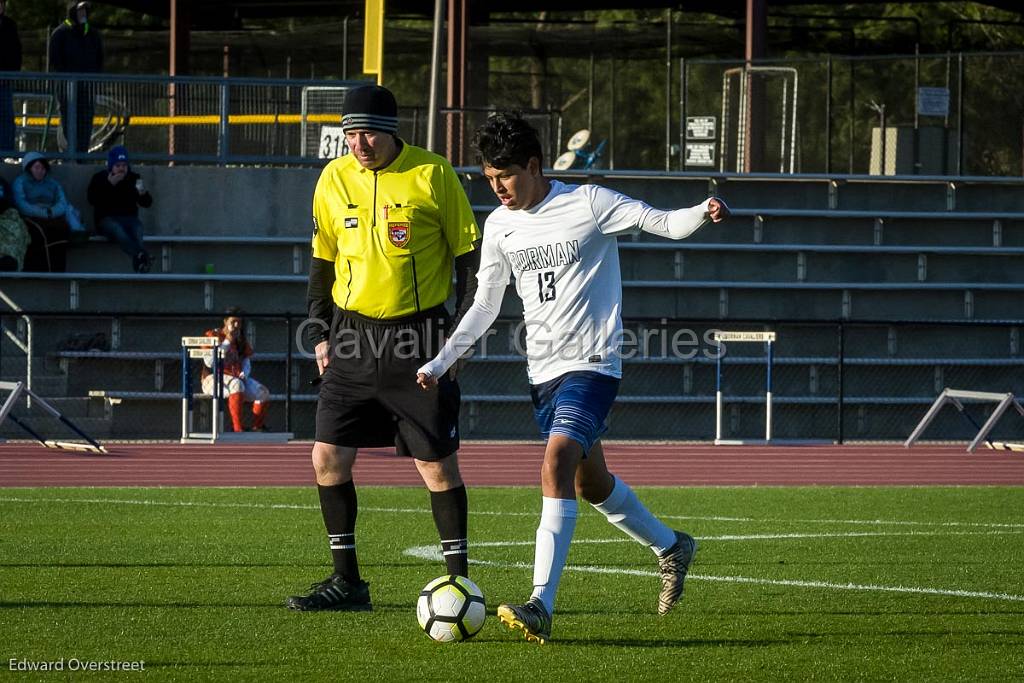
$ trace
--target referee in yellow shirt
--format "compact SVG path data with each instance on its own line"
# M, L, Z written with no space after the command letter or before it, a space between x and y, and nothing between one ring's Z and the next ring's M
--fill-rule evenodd
M320 176L313 199L313 251L308 290L310 342L315 346L321 381L312 454L321 505L335 572L304 595L289 597L286 606L300 611L372 609L368 585L361 577L357 561L355 529L358 502L351 472L359 447L395 446L399 455L411 456L430 493L431 506L449 574L467 575L467 498L457 461L460 390L453 377L444 377L436 389L425 394L416 384L417 369L442 347L444 330L455 328L443 304L451 293L453 265L456 282L456 319L471 306L476 287L480 234L465 193L450 163L440 156L402 141L397 135L398 113L394 95L383 87L365 85L347 92L341 122L350 153L330 162Z

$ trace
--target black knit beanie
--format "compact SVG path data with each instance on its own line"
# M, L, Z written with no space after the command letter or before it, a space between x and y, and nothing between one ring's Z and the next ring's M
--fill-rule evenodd
M384 87L374 85L358 86L347 92L344 103L342 121L342 129L346 132L351 129L365 129L379 131L395 135L398 128L398 119L397 104L393 94Z

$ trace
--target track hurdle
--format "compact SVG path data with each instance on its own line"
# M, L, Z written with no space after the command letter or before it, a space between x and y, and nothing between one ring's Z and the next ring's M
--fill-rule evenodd
M215 337L182 337L181 342L181 357L182 427L181 443L287 443L295 436L290 432L233 432L224 430L224 404L223 367L224 351ZM211 397L201 393L200 398L210 398L212 402L211 413L211 427L209 432L196 432L194 425L194 411L196 396L192 389L191 359L199 359L211 367L214 377L214 392Z
M765 437L764 442L747 440L729 440L723 439L723 400L722 385L724 352L719 352L716 361L716 408L715 445L740 445L752 443L767 443L772 441L772 388L773 344L776 340L776 333L772 331L732 331L714 330L711 338L716 341L735 343L765 343L766 355L766 414Z
M182 337L181 342L181 380L182 402L182 426L181 443L189 443L202 442L215 443L223 430L223 393L222 370L223 351L219 346L216 337ZM212 371L215 377L211 411L211 430L207 433L194 432L194 419L195 395L192 390L191 359L200 359L205 363L212 360Z
M924 431L947 403L954 405L961 414L979 431L966 450L973 453L983 440L989 449L1017 451L1024 450L1024 445L987 441L987 435L1010 406L1014 407L1019 414L1024 418L1024 409L1012 393L1003 393L968 391L945 388L940 394L904 444L905 449L911 447L920 437ZM994 402L998 404L984 424L980 426L966 413L962 401Z
M71 421L42 398L30 390L24 382L12 382L0 381L0 391L10 391L11 393L0 409L0 423L9 418L42 445L48 448L83 451L95 453L107 453L106 449L97 441L88 435ZM70 429L83 438L88 443L82 443L69 441L47 440L22 420L13 415L12 411L14 406L23 393L31 398L33 406L37 405L52 417L57 419Z

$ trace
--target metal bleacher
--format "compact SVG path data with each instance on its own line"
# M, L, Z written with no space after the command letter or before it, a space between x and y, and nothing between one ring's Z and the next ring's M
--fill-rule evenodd
M1008 179L901 178L800 176L699 177L676 174L596 172L566 176L570 181L596 181L665 208L696 203L713 191L733 204L733 218L723 225L706 227L686 241L669 242L646 235L620 240L626 326L640 335L655 328L693 330L698 339L715 326L780 328L775 397L779 437L833 438L841 384L847 438L901 439L946 383L962 378L979 390L1022 391L1024 359L1015 321L1024 318L1024 274L1017 265L1024 251L1024 181ZM303 225L287 235L159 234L146 238L156 259L152 274L130 274L128 258L113 246L94 239L70 252L68 274L3 274L0 290L24 309L53 315L34 319L39 381L107 437L174 436L180 424L179 357L176 339L215 326L227 305L241 305L255 319L258 376L272 391L271 422L280 426L285 395L293 400L291 431L309 439L313 422L312 363L294 347L280 314L303 318L309 237ZM706 357L680 358L657 353L626 360L624 381L610 424L612 437L707 439L713 434L714 365ZM475 356L463 374L463 435L468 438L534 437L523 360L515 347L518 301L507 295L498 327L485 355ZM728 428L757 433L763 357L736 353L728 363L750 369L730 371L732 412ZM73 331L106 332L109 350L59 350L57 342ZM467 189L481 224L493 201L479 175L467 171ZM843 373L838 372L837 329L843 329ZM5 374L18 364L4 351ZM286 377L286 353L292 353L291 376Z

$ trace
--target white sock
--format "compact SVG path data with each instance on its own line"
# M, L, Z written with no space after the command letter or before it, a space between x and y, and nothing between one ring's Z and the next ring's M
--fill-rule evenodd
M541 520L536 535L533 589L532 597L541 601L550 615L554 613L555 597L567 557L576 523L578 505L576 499L563 499L543 497Z
M658 556L662 555L676 543L676 533L658 519L642 504L629 486L613 475L614 482L613 489L606 500L598 504L593 504L594 508L606 516L608 521L635 540L650 547Z

